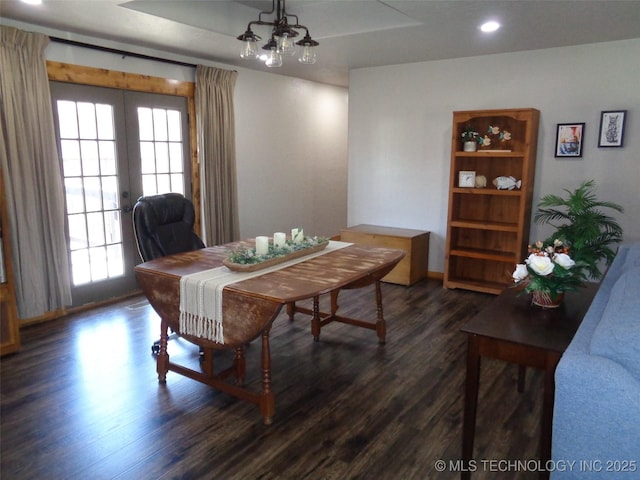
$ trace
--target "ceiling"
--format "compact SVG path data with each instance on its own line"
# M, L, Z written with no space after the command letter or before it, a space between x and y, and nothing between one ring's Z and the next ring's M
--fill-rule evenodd
M300 23L307 26L313 38L319 41L317 64L301 65L293 58L286 58L283 67L271 70L258 61L246 61L239 58L240 43L235 37L244 32L249 21L257 20L259 11L271 9L271 0L44 0L40 6L27 5L19 0L0 0L0 15L2 23L24 28L21 23L37 25L38 30L51 36L130 52L195 63L200 59L235 66L266 71L347 87L350 69L455 58L620 40L640 37L640 0L509 0L495 1L471 0L287 0L287 12L298 15ZM499 21L503 28L492 34L483 34L477 27L489 18ZM267 27L255 27L255 33L267 39Z

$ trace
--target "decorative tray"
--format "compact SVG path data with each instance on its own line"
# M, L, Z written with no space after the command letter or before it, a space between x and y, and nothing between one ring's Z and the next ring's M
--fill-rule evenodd
M257 263L249 263L245 264L232 262L229 258L223 259L223 264L232 271L241 272L251 272L259 270L283 263L309 254L324 250L330 242L327 240L312 246L293 251L279 256L266 259Z

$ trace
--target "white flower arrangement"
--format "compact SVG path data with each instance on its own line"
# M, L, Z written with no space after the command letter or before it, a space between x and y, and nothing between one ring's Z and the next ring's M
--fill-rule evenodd
M560 293L577 289L582 285L584 278L581 268L574 268L576 264L569 254L569 248L559 240L555 240L552 245L545 245L541 242L537 242L534 246L529 245L529 256L525 259L523 264L517 264L512 276L516 285L525 285L525 292L541 292L548 295L552 299L557 298Z

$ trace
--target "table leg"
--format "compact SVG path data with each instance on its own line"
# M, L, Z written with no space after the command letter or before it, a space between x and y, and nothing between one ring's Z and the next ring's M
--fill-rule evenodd
M246 361L244 355L244 349L242 346L236 348L235 351L234 364L235 370L236 384L243 387L246 373Z
M161 328L159 352L157 357L157 361L156 370L157 370L159 383L164 384L166 383L166 375L168 371L169 363L169 357L167 349L168 337L169 339L168 330L168 322L163 319L161 321Z
M266 426L272 424L275 411L275 397L271 387L271 376L270 353L270 349L269 336L271 327L269 325L262 334L262 390L260 396L260 408L263 418L263 422Z
M296 309L295 308L295 302L290 302L286 304L286 310L290 321L293 321Z
M561 356L555 353L550 352L546 354L545 365L544 387L543 402L543 407L541 425L540 450L540 456L541 462L544 466L551 457L552 429L555 388L555 371ZM543 471L539 473L541 479L545 479L549 478L549 471Z
M526 367L522 365L518 365L518 375L517 386L517 390L519 393L523 393L524 391L526 379Z
M335 316L339 307L337 300L338 300L338 295L340 291L338 288L337 290L333 290L330 292L331 308L331 316Z
M462 451L463 468L461 472L461 480L470 479L470 462L473 457L473 448L475 432L480 368L480 359L478 346L476 336L469 335L467 345L467 364L463 428Z
M321 329L321 320L319 308L319 296L313 296L313 307L311 323L311 329L314 341L318 342Z
M386 342L386 325L383 314L381 283L378 279L375 283L376 299L377 318L376 325L376 332L379 339L379 344L384 345Z

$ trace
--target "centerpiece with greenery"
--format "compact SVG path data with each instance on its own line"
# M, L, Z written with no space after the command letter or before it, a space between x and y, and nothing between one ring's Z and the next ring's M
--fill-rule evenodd
M231 263L243 265L248 265L257 264L271 260L285 257L329 243L327 238L314 236L315 237L306 237L302 240L298 242L288 239L282 247L276 247L273 242L269 242L268 250L266 254L258 255L255 248L243 245L230 251L228 259Z

